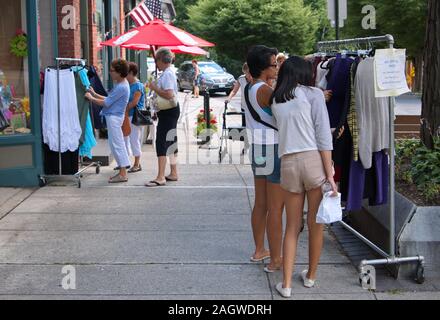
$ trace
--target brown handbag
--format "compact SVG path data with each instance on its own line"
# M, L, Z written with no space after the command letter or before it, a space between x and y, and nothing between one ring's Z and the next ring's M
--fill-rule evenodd
M131 127L129 117L128 111L126 111L123 124L122 126L122 130L124 137L126 137L130 136L131 132Z

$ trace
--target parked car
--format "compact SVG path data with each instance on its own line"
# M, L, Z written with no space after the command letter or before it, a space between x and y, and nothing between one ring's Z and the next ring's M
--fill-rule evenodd
M226 72L226 70L213 61L199 61L198 63L201 74L200 77L200 92L203 93L207 89L209 90L210 94L216 92L224 92L228 95L233 89L235 82L234 76ZM195 70L194 69L191 61L187 61L182 63L178 70L177 74L179 90L181 91L186 90L193 90L193 83Z

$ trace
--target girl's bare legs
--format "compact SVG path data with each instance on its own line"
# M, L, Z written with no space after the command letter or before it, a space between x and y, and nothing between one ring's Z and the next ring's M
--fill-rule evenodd
M302 223L302 218L304 205L305 193L297 194L284 191L286 211L287 220L283 250L283 288L291 288L292 284L292 276L296 257L297 245Z
M309 241L309 267L307 277L308 279L315 280L321 253L323 245L323 238L324 224L316 224L316 217L322 198L322 194L321 187L314 189L307 192L308 206L308 219Z
M256 249L253 258L258 259L262 257L266 256L270 253L265 249L264 244L266 230L267 216L267 210L266 191L267 183L265 179L255 179L255 201L253 210L252 215L252 227L254 240Z
M267 198L269 202L269 210L267 224L267 231L269 246L271 257L271 263L266 267L270 270L280 270L282 263L282 259L281 255L282 251L282 241L283 235L282 222L282 218L284 207L284 192L279 184L268 183L267 188Z

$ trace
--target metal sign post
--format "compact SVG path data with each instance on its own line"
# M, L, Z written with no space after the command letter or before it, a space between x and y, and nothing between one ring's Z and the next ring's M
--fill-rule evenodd
M340 32L340 27L341 29L344 25L344 20L346 20L348 16L347 12L347 0L327 0L328 10L328 17L331 22L332 27L335 27L336 33L336 40L339 40Z

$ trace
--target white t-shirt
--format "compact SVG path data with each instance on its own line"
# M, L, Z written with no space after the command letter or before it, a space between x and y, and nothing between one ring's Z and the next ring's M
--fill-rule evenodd
M165 69L159 78L158 81L158 87L163 90L173 90L175 93L176 98L178 94L178 90L177 79L175 74L172 70L170 66L169 68Z
M295 89L295 99L282 103L273 103L272 109L279 131L280 136L279 147L279 157L290 154L316 150L323 151L329 151L333 150L332 135L330 127L330 122L324 95L321 89L310 87L299 86Z
M245 109L246 103L244 94L244 90L246 86L248 83L246 79L245 75L241 75L237 80L240 85L241 99L241 108Z
M247 134L250 143L260 145L271 145L278 144L279 137L277 131L266 126L256 121L252 116L245 101L244 106L246 120ZM260 82L250 87L249 94L249 98L250 102L254 109L259 115L262 120L267 123L275 127L276 127L276 123L274 117L263 110L258 103L257 98L257 91L266 83ZM244 94L244 90L246 84L243 88L243 96Z

